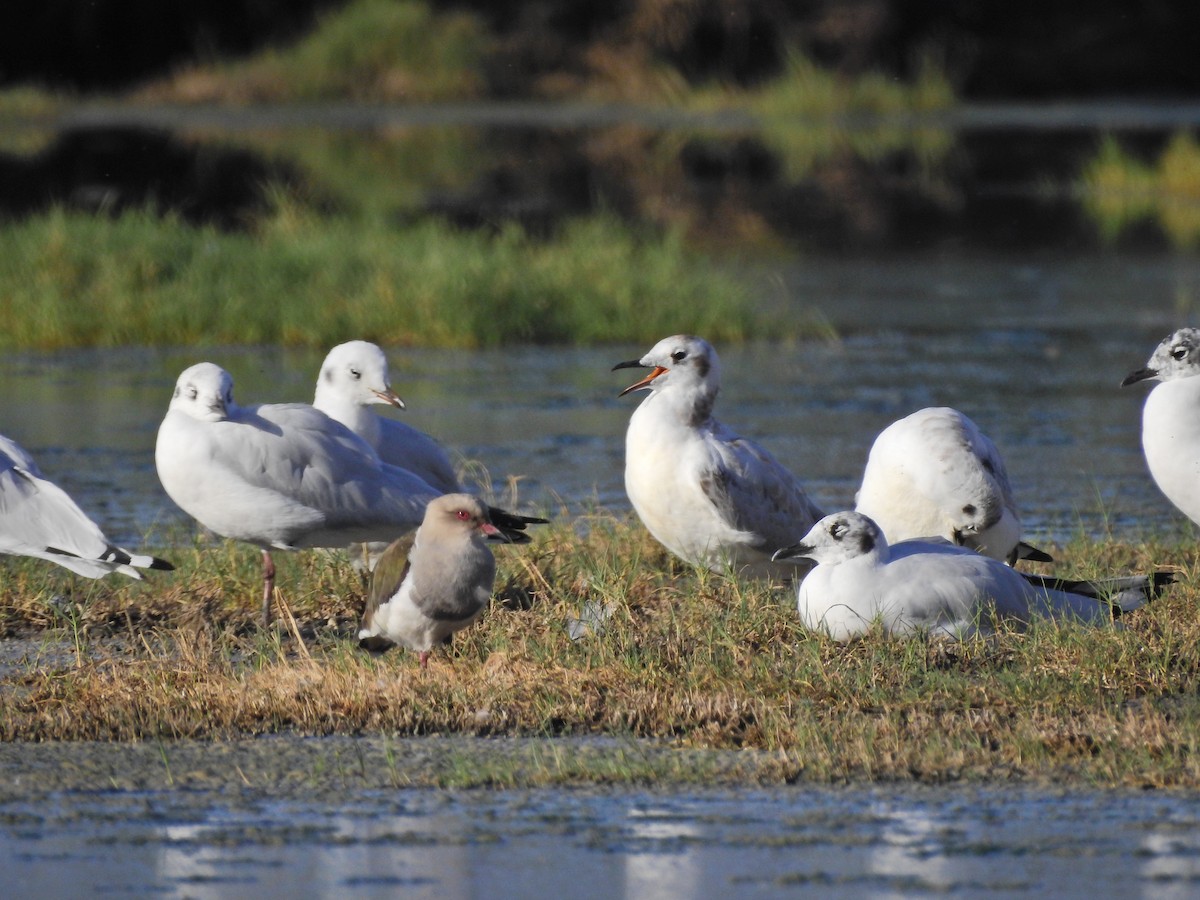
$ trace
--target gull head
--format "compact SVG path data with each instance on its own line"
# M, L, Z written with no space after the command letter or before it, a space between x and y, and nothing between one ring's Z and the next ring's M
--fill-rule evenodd
M716 351L708 342L699 337L688 335L677 335L660 340L649 352L639 359L618 363L613 370L628 368L650 368L650 374L621 391L620 396L639 390L661 391L668 389L705 396L712 402L720 388L720 367Z
M208 362L202 362L185 369L178 379L168 409L183 412L200 421L222 421L236 408L233 399L233 380L229 373L219 366Z
M434 539L474 539L477 535L486 540L505 542L509 540L492 522L486 505L475 496L463 493L452 493L438 496L427 505L421 530L423 536L433 533Z
M771 558L775 561L787 561L810 560L818 564L836 564L874 553L878 554L886 551L887 545L886 540L879 526L868 516L852 511L830 514L818 521L798 543L776 551Z
M316 404L321 408L323 396L357 406L384 403L402 409L406 407L399 396L394 393L390 386L387 360L382 350L374 343L357 340L337 345L329 351L321 368L316 389Z
M1161 342L1150 357L1146 367L1132 372L1122 381L1121 386L1126 386L1145 380L1154 380L1167 381L1194 376L1200 373L1200 329L1187 327L1178 329Z

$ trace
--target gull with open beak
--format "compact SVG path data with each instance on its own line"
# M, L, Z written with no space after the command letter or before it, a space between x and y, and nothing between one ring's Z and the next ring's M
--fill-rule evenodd
M487 507L471 494L446 494L430 502L415 537L395 541L382 556L373 573L359 635L360 647L379 653L399 644L419 653L420 668L426 668L432 647L450 643L454 633L467 627L478 618L491 600L496 564L486 541L507 541L507 537L491 521Z
M678 335L661 340L641 359L618 363L613 370L634 367L651 369L647 375L621 392L621 396L637 390L650 392L632 414L626 436L625 487L633 507L650 533L671 552L688 562L722 572L727 566L743 575L789 579L796 574L795 564L772 562L773 551L792 543L823 515L795 477L764 448L730 430L713 417L713 407L720 389L720 367L716 352L708 342L696 336Z

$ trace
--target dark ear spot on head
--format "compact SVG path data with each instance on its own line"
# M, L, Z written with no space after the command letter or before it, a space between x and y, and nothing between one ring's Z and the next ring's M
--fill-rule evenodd
M870 530L863 530L859 536L860 551L864 554L868 553L874 549L876 545L876 541L874 536Z
M322 370L322 376L326 382L332 382L334 379L333 372L331 368L328 367Z
M972 504L967 504L962 507L962 512L968 516L972 516L977 512L976 507Z
M698 373L701 378L705 378L710 370L710 363L707 357L699 354L695 359L696 368Z

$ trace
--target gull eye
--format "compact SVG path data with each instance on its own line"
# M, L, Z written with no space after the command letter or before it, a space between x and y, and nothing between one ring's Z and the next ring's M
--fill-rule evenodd
M687 352L683 350L675 350L671 355L672 360L677 363L683 361L687 356Z
M456 511L456 517L461 521L468 521L470 518L470 514L467 510L461 509Z
M361 371L353 367L349 369L350 376L355 380L361 380Z
M1183 361L1188 355L1188 346L1180 344L1176 346L1172 349L1170 354L1172 358L1178 361Z
M830 529L831 536L838 540L842 539L850 529L848 524L844 521L840 520L835 522Z
M198 392L197 388L193 385L189 385L187 389L187 397L191 400L195 400L198 396Z

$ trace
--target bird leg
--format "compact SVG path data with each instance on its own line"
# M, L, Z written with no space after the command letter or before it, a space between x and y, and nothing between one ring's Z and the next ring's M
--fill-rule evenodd
M264 587L262 609L262 623L264 628L270 627L271 619L271 606L274 590L274 581L276 572L273 560L268 550L262 549L263 563Z
M419 652L419 661L421 669L428 669L428 661L430 654L430 650L425 650Z

